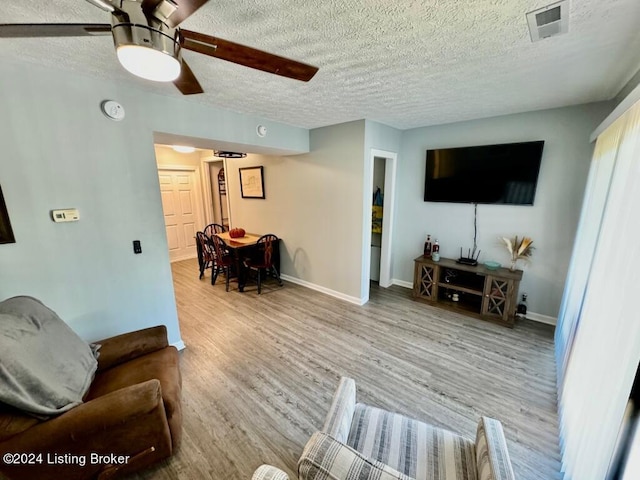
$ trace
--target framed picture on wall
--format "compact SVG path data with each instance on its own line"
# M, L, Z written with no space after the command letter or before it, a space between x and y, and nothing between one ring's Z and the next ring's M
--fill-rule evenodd
M241 194L242 198L254 198L265 199L263 172L263 166L254 167L240 168L239 170L240 178Z
M4 199L1 187L0 185L0 244L15 243L15 238L12 229L6 205Z

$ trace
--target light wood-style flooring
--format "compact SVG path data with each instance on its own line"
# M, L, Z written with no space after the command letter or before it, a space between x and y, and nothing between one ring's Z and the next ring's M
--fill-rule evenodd
M187 347L182 353L184 430L182 447L172 459L132 477L136 479L206 479L249 480L255 468L264 462L276 465L295 479L296 462L309 436L321 427L340 375L355 377L360 401L398 412L446 428L474 439L477 422L481 414L497 418L503 423L516 476L520 480L560 479L553 350L553 327L526 320L518 321L513 330L412 301L410 290L399 287L384 289L372 284L370 301L362 307L286 282L281 289L271 280L258 297L255 286L249 284L243 294L232 281L230 293L225 292L223 278L211 287L209 273L200 281L195 259L172 264L182 337Z

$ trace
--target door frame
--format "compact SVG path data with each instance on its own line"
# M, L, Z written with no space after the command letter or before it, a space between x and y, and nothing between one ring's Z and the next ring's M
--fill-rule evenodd
M205 207L203 199L203 193L201 179L198 173L199 167L184 165L166 165L157 165L157 172L159 176L161 171L179 171L183 172L187 171L191 172L194 181L193 186L195 194L195 216L199 225L203 228L206 226L205 211ZM163 210L163 223L164 221L164 208ZM166 225L165 227L165 238L166 236ZM168 238L167 240L167 246L168 244ZM159 187L161 189L160 184Z
M211 174L210 173L210 164L216 162L216 163L221 162L225 173L226 192L227 190L225 201L227 209L229 228L231 228L232 220L229 186L228 180L226 176L228 171L227 168L227 159L222 157L217 157L213 156L202 157L203 171L203 184L208 186L202 190L205 198L205 209L207 216L207 224L214 223L215 215L213 211L213 190Z
M372 148L365 164L364 180L365 178L364 192L363 239L361 304L366 303L369 299L370 284L371 240L371 207L374 190L373 180L375 157L385 158L384 200L380 270L379 286L386 288L392 285L392 242L394 225L396 178L398 154L394 152L376 149Z
M213 196L209 163L216 157L210 156L205 157L201 157L200 168L201 166L201 172L200 176L202 180L202 187L201 189L203 198L204 216L204 224L206 225L214 223L213 200Z

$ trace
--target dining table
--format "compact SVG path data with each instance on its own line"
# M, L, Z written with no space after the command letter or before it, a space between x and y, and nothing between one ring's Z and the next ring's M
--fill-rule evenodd
M243 261L246 258L251 257L253 251L256 247L258 240L263 234L247 233L242 237L231 237L229 231L214 234L222 239L226 244L235 261L238 280L238 291L243 292L246 284L247 270L244 266ZM280 255L279 248L280 240L279 238L277 244L273 250L273 255L272 260L278 272L280 272Z

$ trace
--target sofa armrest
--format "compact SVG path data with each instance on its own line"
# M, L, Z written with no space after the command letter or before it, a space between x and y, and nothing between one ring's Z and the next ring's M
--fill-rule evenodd
M79 441L85 438L90 440L93 436L102 435L112 427L124 424L133 418L144 415L163 404L160 383L156 378L142 383L120 389L80 405L56 417L36 425L21 433L10 438L5 445L10 445L13 452L27 452L42 453L55 451L56 447L67 444L69 440Z
M264 464L257 468L252 476L252 480L289 480L289 476L283 471L273 466Z
M356 405L356 387L354 379L342 377L338 387L334 394L332 403L327 415L322 431L341 442L346 443L347 441Z
M318 479L329 480L413 480L413 479L384 464L364 456L345 444L340 442L323 432L315 432L304 449L298 464L298 472L299 480L313 480Z
M101 345L99 352L98 363L98 371L102 371L146 354L159 350L168 346L167 331L165 325L161 325L123 334L95 342Z
M512 468L505 438L501 423L497 420L487 417L482 417L478 425L476 440L476 457L478 473L478 480L514 480L515 476Z
M63 414L39 424L0 443L0 456L6 452L31 454L33 462L0 464L0 478L27 479L61 479L76 480L97 479L106 480L115 474L125 475L170 456L172 452L172 445L163 402L160 382L156 378L148 381L120 389L80 405Z

